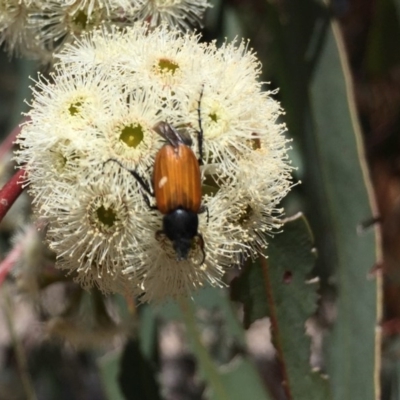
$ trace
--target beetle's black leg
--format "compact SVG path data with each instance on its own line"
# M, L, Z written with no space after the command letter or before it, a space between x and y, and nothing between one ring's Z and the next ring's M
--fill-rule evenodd
M198 102L198 109L197 107L198 117L199 129L197 135L199 154L199 160L198 158L199 165L203 165L203 132L201 116L201 102L203 95L204 88L204 84L203 84L201 89L200 96Z
M131 174L139 183L142 187L144 191L148 194L153 197L155 196L154 192L152 191L148 183L134 170L128 170Z
M207 214L207 224L209 221L209 211L207 206L202 205L200 208L198 213L200 213L198 214L206 212Z
M204 249L204 241L203 236L199 233L198 232L197 236L200 242L200 247L202 254L203 257L199 265L202 265L204 263L206 255Z
M149 185L136 171L137 170L130 170L125 167L120 161L116 159L110 158L110 159L106 161L103 164L103 168L106 163L107 163L111 161L115 162L120 165L120 166L131 174L138 182L146 193L153 197L155 196Z
M148 195L154 197L154 193L150 188L147 182L134 170L130 170L125 167L119 160L114 159L110 159L103 163L103 166L110 161L113 161L120 165L123 169L127 170L139 183L142 189L142 190L147 193L142 193L143 195L144 200L146 204L150 210L155 210L158 208L155 206L151 205Z
M150 210L157 210L157 206L151 205L150 200L147 194L142 192L143 198L146 204Z

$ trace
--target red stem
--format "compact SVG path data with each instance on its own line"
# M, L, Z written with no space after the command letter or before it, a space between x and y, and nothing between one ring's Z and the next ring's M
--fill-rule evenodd
M15 201L19 196L23 190L22 182L25 174L25 170L21 169L16 172L13 176L4 186L0 191L0 223L4 217Z

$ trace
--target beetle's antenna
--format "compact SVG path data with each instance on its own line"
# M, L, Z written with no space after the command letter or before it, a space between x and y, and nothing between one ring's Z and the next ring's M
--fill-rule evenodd
M202 84L200 95L198 102L198 109L197 107L198 117L199 129L197 137L198 141L199 157L199 165L203 165L203 132L201 116L201 101L203 96L204 88L204 84Z

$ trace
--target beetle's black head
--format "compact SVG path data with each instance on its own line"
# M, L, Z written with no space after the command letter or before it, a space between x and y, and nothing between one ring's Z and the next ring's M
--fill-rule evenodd
M195 212L185 209L179 208L165 215L163 219L163 231L168 238L173 242L173 247L177 255L177 260L179 261L187 259L192 245L193 238L199 234L197 233L198 227L198 216Z

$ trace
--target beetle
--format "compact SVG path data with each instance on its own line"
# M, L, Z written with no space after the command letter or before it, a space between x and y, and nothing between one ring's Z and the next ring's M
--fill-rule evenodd
M151 209L158 209L163 215L163 221L162 230L156 232L156 236L163 234L172 242L178 261L187 259L192 245L193 239L198 238L203 256L201 264L205 261L204 242L202 235L198 231L198 214L208 210L200 204L202 199L201 186L201 177L200 166L203 162L203 133L201 122L200 104L203 93L203 89L200 95L198 111L199 123L199 130L197 136L199 152L198 160L191 147L192 143L190 135L185 131L179 131L167 122L162 121L153 126L154 131L167 140L157 153L155 159L152 181L153 191L145 180L134 170L128 170L135 178L148 195L155 197L156 205L152 207L147 196L144 197L147 204ZM112 159L114 161L123 166L118 160Z
M203 253L203 264L205 258L203 237L198 232L198 214L205 209L201 206L202 195L201 190L201 183L200 162L191 148L191 138L182 132L178 132L173 126L165 122L160 122L153 129L168 141L158 152L155 158L153 176L153 188L157 208L163 215L163 229L158 233L164 233L172 242L178 260L187 259L194 237L200 238L200 246Z

